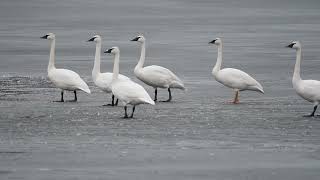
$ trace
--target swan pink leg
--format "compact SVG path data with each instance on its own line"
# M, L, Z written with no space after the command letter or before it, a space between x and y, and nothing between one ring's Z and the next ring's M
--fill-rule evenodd
M233 104L236 104L240 103L239 98L239 92L238 89L235 93L235 98L234 96Z

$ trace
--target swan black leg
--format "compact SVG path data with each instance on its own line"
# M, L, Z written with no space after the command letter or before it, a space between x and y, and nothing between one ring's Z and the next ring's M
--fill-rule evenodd
M157 88L155 88L155 92L154 99L155 103L157 100Z
M314 108L313 112L309 115L303 116L306 117L314 117L314 115L317 109L318 105L315 105Z
M135 109L135 104L132 109L132 113L130 117L131 118L133 118L134 113Z
M55 102L64 102L64 96L63 98L64 92L62 89L61 94L61 100L59 101L52 101Z
M112 99L111 104L102 105L105 106L117 106L118 104L118 98L115 104L114 101L115 97L112 93Z
M64 96L63 98L64 92L62 89L61 94L61 101L59 102L64 102Z
M77 94L75 89L74 92L74 102L77 102Z
M172 89L168 88L169 98L165 101L160 101L163 102L170 102L172 99L171 90Z
M113 105L118 106L118 103L119 99L117 99L115 104Z
M114 99L115 97L112 93L112 102L111 106L114 106Z
M124 106L125 114L126 115L122 118L128 118L127 111L127 106Z

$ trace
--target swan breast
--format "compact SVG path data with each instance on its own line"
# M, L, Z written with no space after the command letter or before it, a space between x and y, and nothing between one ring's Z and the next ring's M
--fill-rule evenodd
M297 94L306 100L310 102L320 102L320 81L312 80L302 80L298 82L294 82L293 85L294 89L296 90Z

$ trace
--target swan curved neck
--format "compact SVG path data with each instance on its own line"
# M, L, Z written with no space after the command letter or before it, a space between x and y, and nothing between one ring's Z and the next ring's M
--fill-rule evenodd
M94 66L92 72L92 76L94 77L98 74L100 73L100 67L101 51L101 42L97 42L96 45L95 57Z
M48 68L48 72L53 69L55 69L55 39L53 39L52 41L51 39L50 45L51 43L50 48L50 52L49 61Z
M136 66L134 71L136 71L142 68L143 68L143 67L145 60L145 53L146 49L145 46L145 42L142 42L141 47L141 52L139 61L137 65Z
M114 57L114 61L113 74L113 78L112 76L113 80L113 81L118 79L119 73L119 67L120 53L116 53Z
M222 43L218 46L218 54L216 63L212 71L212 73L215 75L219 70L220 72L222 61L222 52L223 48Z
M300 73L301 60L302 54L301 48L299 48L296 53L296 61L294 69L293 80L301 80Z

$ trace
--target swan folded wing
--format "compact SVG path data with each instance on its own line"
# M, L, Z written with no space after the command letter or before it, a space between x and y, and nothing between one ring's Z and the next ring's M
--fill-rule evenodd
M182 81L168 69L160 66L154 65L150 65L152 66L147 66L143 68L142 72L143 76L142 80L147 82L146 83L152 86L153 85L160 87L168 88L172 82L177 81Z
M49 79L56 85L60 88L62 89L69 90L74 90L79 89L84 91L88 93L90 93L90 90L86 83L84 82L78 74L73 71L66 69L57 69L50 71L48 75L49 75Z
M304 98L309 101L314 102L319 102L320 100L320 81L312 80L303 80L302 83L299 88L301 88L301 91L298 90L297 92Z
M130 80L125 80L127 81L116 82L115 85L112 86L112 91L115 96L126 103L138 103L136 104L142 103L146 103L153 104L154 106L154 102L144 88L138 84Z
M227 68L220 70L217 77L217 80L223 84L229 87L241 90L250 87L259 85L259 84L256 80L246 73L240 70L232 68Z

